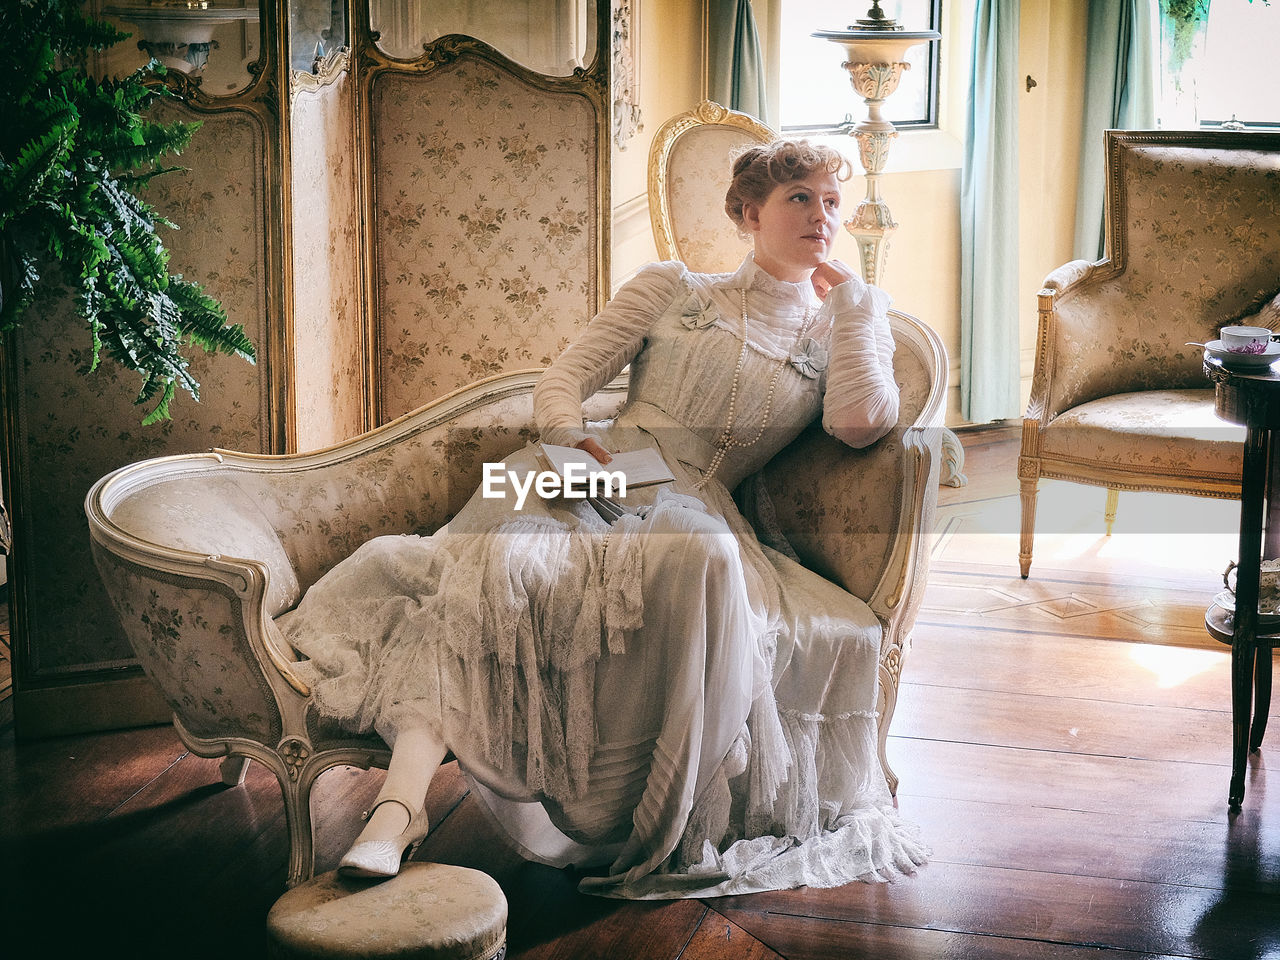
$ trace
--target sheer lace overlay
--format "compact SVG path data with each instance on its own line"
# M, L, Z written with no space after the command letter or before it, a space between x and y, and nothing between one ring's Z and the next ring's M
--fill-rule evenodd
M856 280L840 285L820 305L807 284L782 284L747 260L734 275L698 276L673 263L652 265L631 281L539 381L534 410L543 439L568 445L594 434L611 450L657 444L678 476L674 484L630 493L625 516L609 524L582 501L530 499L522 506L476 495L448 526L433 536L374 538L312 586L297 609L278 620L286 636L309 660L299 666L321 711L359 731L375 729L391 743L399 730L425 725L444 737L496 821L526 856L559 865L605 867L582 888L606 896L653 898L719 894L889 878L925 862L927 851L892 807L875 752L879 623L865 604L795 562L778 531L764 547L734 505L728 489L763 465L820 411L828 431L857 446L874 442L898 417L885 294ZM753 436L768 410L768 423L756 444L732 451L711 482L697 488L725 425L730 381L742 362L734 435ZM584 424L580 403L630 363L629 399L614 423ZM507 470L538 470L531 448L508 457ZM742 361L741 301L747 291L747 353ZM771 410L757 384L778 383Z

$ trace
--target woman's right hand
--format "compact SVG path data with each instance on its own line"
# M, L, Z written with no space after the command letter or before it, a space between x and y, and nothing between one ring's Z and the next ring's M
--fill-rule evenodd
M584 439L575 445L577 448L589 453L601 464L608 464L612 458L611 454L594 438L589 437Z

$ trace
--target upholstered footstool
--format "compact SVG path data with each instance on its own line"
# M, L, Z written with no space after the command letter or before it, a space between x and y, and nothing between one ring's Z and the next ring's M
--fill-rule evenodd
M444 864L407 862L395 878L378 882L339 878L335 871L322 874L285 892L268 913L267 926L274 957L286 958L420 958L424 960L501 960L506 954L507 903L498 883L482 871Z

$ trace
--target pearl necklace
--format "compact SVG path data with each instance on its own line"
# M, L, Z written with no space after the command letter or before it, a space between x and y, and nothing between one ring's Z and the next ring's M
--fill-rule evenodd
M741 288L741 333L742 345L732 380L725 426L716 443L716 451L705 473L695 485L695 489L702 489L715 475L730 450L734 448L746 448L752 446L762 438L769 423L777 385L783 370L790 361L790 354L785 355L778 362L770 382L760 425L754 437L745 441L733 437L733 426L736 414L736 400L742 374L749 351L748 336L747 289ZM808 330L813 318L812 310L806 309L803 323L795 338L796 346L802 341Z

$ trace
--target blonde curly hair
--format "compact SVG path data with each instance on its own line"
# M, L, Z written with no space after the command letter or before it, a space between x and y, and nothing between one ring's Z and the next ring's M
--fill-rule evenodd
M747 146L735 155L732 166L732 180L725 197L725 212L740 230L745 230L743 208L746 203L762 205L777 187L806 177L815 172L834 173L839 181L848 181L853 172L848 160L835 148L802 140L778 140L767 144Z

